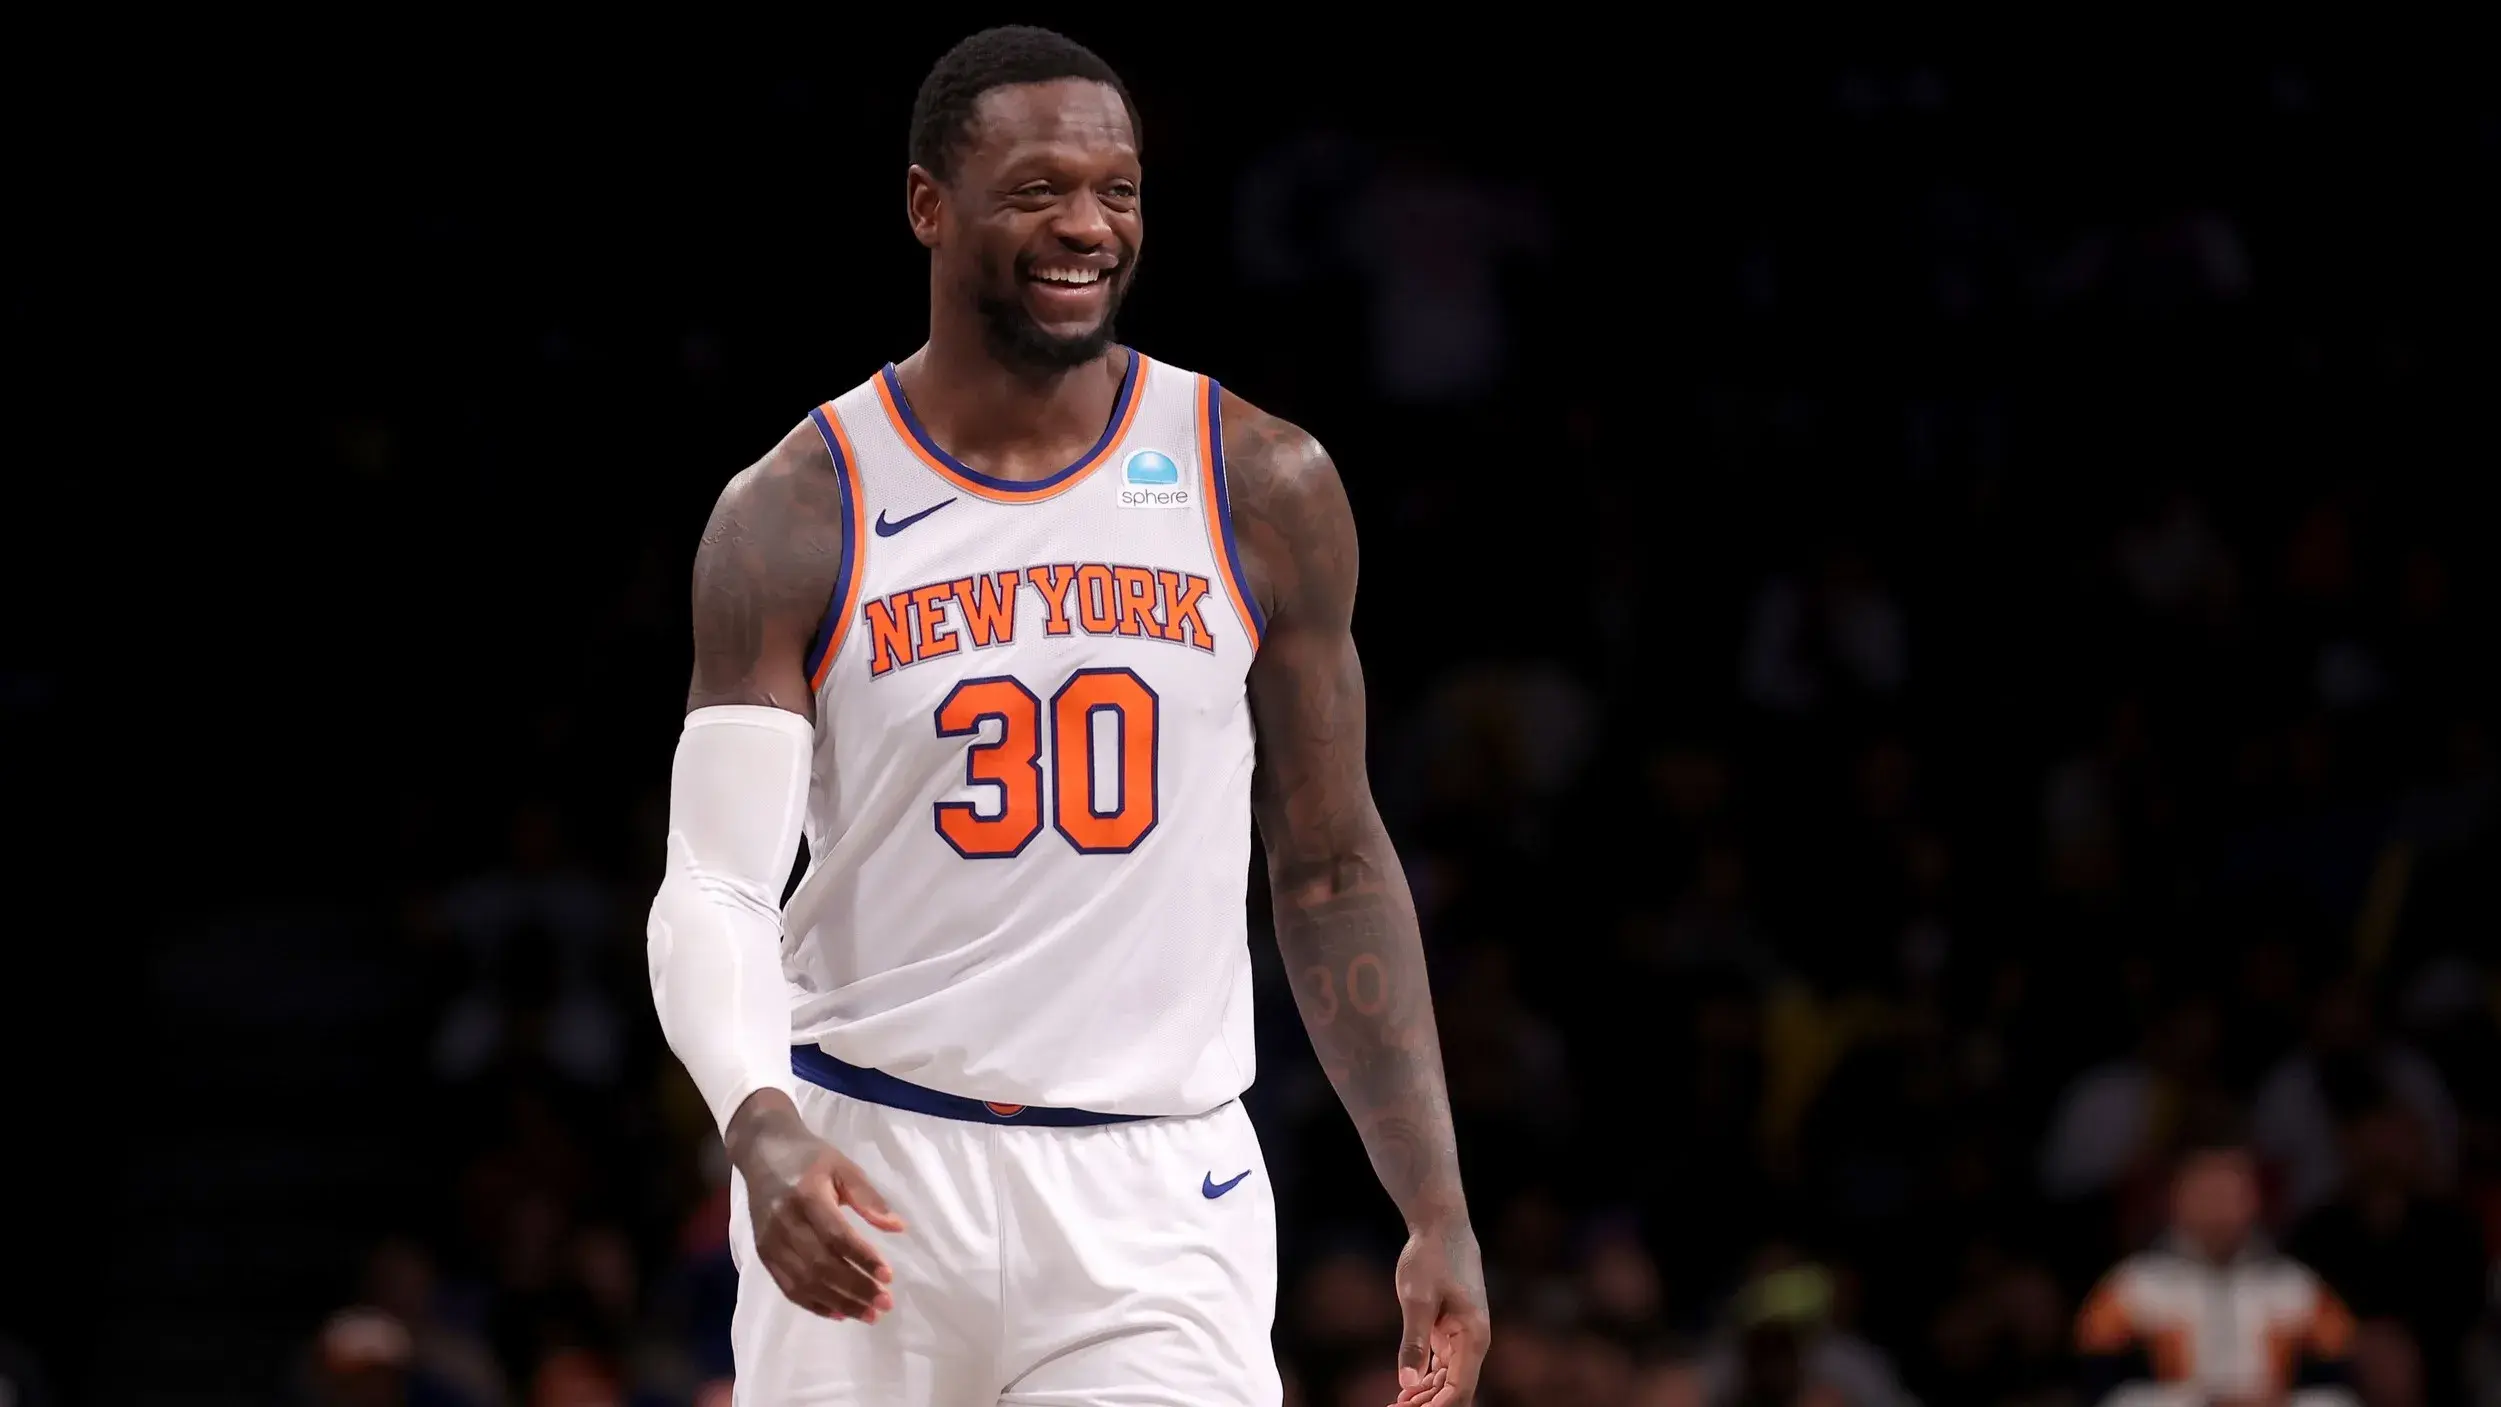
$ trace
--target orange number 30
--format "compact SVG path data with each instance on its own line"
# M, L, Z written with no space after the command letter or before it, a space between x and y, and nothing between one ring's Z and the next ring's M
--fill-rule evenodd
M1126 854L1134 849L1157 824L1159 698L1134 672L1123 667L1077 670L1052 698L1050 709L1052 826L1081 854ZM961 681L934 714L939 737L976 735L993 718L1002 725L996 741L976 743L967 749L966 782L992 788L1000 801L994 815L983 816L973 802L936 802L933 817L940 837L967 859L1009 858L1020 854L1041 831L1045 789L1041 703L1033 692L1012 677L992 676ZM1102 720L1108 716L1112 757L1108 776L1101 765Z

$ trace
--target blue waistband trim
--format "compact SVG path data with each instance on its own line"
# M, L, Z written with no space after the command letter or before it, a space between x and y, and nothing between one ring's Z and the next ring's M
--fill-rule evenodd
M792 1066L795 1076L838 1094L906 1111L975 1123L1053 1127L1083 1127L1136 1121L1154 1116L1108 1114L1076 1109L995 1104L923 1088L876 1069L855 1066L832 1057L815 1045L793 1046Z

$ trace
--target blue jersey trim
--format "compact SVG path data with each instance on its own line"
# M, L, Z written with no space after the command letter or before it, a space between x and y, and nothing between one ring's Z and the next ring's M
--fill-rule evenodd
M1125 424L1129 403L1138 390L1138 355L1134 349L1125 349L1128 356L1123 380L1105 428L1098 440L1080 459L1043 479L1027 481L1003 479L982 473L952 456L931 437L904 395L895 364L887 363L881 371L893 403L908 430L921 448L951 471L984 488L1010 494L1035 494L1048 490L1098 461Z
M851 471L840 440L823 407L811 411L811 417L828 449L837 479L839 506L839 560L833 595L803 663L812 688L821 686L823 672L845 614L850 590L860 560Z
M1208 429L1207 435L1226 565L1243 608L1251 618L1250 623L1255 638L1265 638L1267 624L1244 567L1235 534L1223 446L1220 406L1222 390L1215 378L1207 376L1203 412Z
M1083 1127L1139 1121L1154 1116L1107 1114L1075 1109L998 1105L930 1090L874 1069L855 1066L836 1059L812 1044L792 1048L792 1069L796 1076L835 1093L897 1109L961 1121L997 1125L1032 1125L1046 1127Z

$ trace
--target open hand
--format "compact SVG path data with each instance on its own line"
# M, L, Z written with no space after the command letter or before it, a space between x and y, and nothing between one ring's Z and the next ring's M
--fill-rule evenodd
M742 1142L737 1163L747 1187L750 1215L758 1256L785 1297L798 1306L831 1319L857 1318L870 1323L893 1308L891 1268L844 1212L847 1206L870 1226L892 1234L906 1228L851 1160L792 1118L773 1121L774 1127Z

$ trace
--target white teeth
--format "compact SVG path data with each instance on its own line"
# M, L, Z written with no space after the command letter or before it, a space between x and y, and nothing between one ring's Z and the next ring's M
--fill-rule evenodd
M1034 276L1043 280L1078 285L1089 284L1097 280L1100 271L1090 268L1076 269L1046 269L1036 270Z

